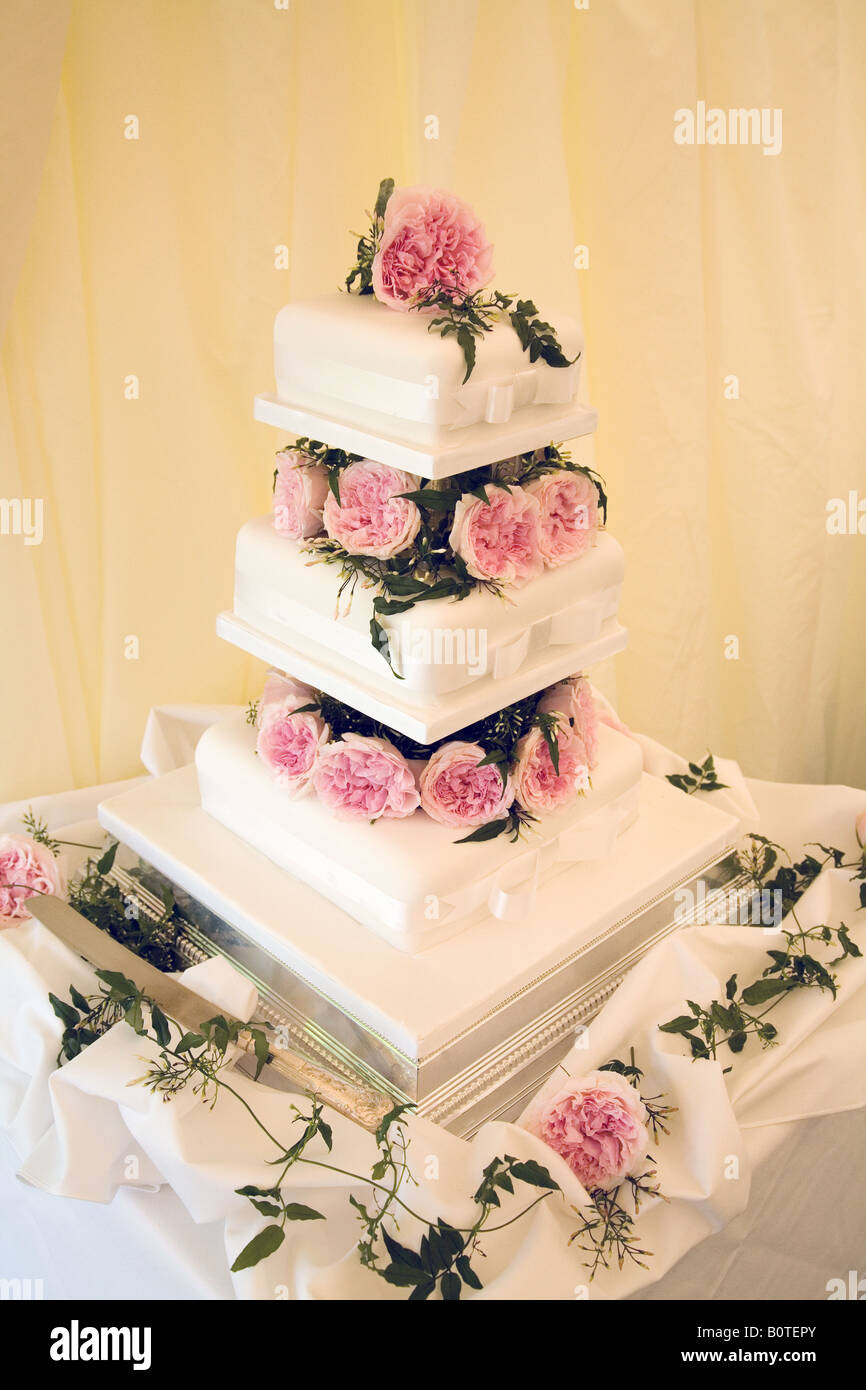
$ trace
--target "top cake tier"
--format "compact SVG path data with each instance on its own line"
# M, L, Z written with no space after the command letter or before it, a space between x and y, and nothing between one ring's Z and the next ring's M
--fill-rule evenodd
M456 335L430 331L436 310L399 312L372 296L344 292L286 305L277 315L275 326L276 394L256 397L256 419L431 479L447 477L561 440L593 432L597 413L576 404L584 339L576 321L553 312L546 317L570 365L553 366L523 347L507 312L495 317L490 328L476 338L474 365L466 380L467 363Z

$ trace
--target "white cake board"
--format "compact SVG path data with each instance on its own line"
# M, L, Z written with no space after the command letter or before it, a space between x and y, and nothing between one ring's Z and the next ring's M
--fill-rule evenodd
M482 423L455 431L455 441L443 447L414 445L393 437L373 433L286 402L271 393L255 396L254 418L296 436L306 436L429 479L446 478L554 443L560 443L595 432L598 417L596 409L574 406L538 406L522 411L507 423L498 425Z
M217 617L217 635L273 667L282 670L421 743L430 744L576 672L585 671L625 649L629 631L612 619L604 623L600 635L590 642L573 646L557 645L542 650L510 677L484 676L461 689L437 696L435 701L420 704L409 701L383 661L383 676L381 680L353 664L350 675L338 656L306 638L303 652L256 629L228 610Z
M395 950L208 816L201 808L195 770L191 766L141 784L101 805L98 816L105 829L338 1006L409 1059L429 1058L584 949L586 945L703 868L715 862L737 839L738 821L644 773L642 784L639 820L619 837L609 858L569 869L541 888L533 915L522 923L501 922L491 917L414 958Z

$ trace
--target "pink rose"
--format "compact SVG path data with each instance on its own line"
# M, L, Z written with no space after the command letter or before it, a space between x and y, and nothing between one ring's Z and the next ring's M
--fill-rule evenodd
M302 794L308 790L322 749L327 743L331 731L318 712L310 711L298 713L298 707L308 702L294 693L282 699L271 699L260 707L258 732L256 748L258 754L273 773L277 782L293 796Z
M336 540L351 554L388 559L410 547L419 530L421 518L418 506L398 495L418 489L419 479L411 474L368 459L348 465L339 475L340 503L330 491L325 502L323 518L328 535Z
M593 769L598 763L598 732L599 718L590 683L585 676L576 675L549 688L542 697L537 707L540 712L556 712L563 715L572 722L575 731L585 748L588 766Z
M348 732L341 739L327 745L321 752L314 776L316 794L339 819L372 821L381 818L403 818L411 815L418 808L420 799L412 771L402 754L385 739Z
M587 551L594 543L599 524L598 509L598 492L594 483L583 473L565 471L545 474L527 485L526 490L538 500L540 508L540 548L545 564L551 567L559 567Z
M14 926L30 917L24 902L35 893L59 896L64 892L63 878L60 867L51 850L27 836L16 834L0 835L0 928Z
M510 776L504 785L499 771L495 765L478 766L486 752L478 743L454 741L441 746L430 758L420 776L421 808L435 821L449 826L468 827L480 826L505 815L514 800L514 791Z
M328 492L328 471L324 466L310 463L306 456L296 450L284 449L277 453L277 474L275 482L273 501L274 526L279 533L293 540L299 540L318 535L323 531L322 512Z
M569 804L579 794L587 790L588 783L586 750L582 741L565 718L559 721L556 735L559 770L555 770L545 738L540 728L534 726L517 744L517 761L513 771L516 799L524 809L534 815L544 815L560 809Z
M396 190L389 199L385 213L383 234L372 265L372 285L376 297L391 308L405 311L411 309L416 299L435 286L454 291L455 298L471 294L486 284L492 276L492 247L487 241L484 229L469 206L451 193L419 186Z
M561 1155L587 1191L615 1189L626 1177L641 1175L645 1170L649 1140L646 1109L637 1091L621 1076L615 1072L592 1071L581 1078L570 1080L549 1100L536 1102L524 1121L525 1127Z
M259 704L260 712L270 703L291 701L291 712L311 703L318 703L318 692L308 685L274 670L268 670L262 695Z
M518 485L509 490L488 484L485 489L488 503L467 493L457 502L450 538L451 547L464 561L470 574L479 580L492 580L519 585L539 575L543 568L539 534L540 510L538 500Z

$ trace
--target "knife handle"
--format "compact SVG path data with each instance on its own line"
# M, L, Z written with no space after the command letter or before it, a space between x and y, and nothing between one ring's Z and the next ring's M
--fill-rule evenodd
M382 1092L342 1077L320 1067L292 1049L280 1049L280 1053L270 1052L265 1065L286 1079L296 1088L313 1093L326 1104L367 1130L375 1132L382 1119L395 1105L395 1100ZM254 1043L250 1032L243 1032L237 1042L245 1053L254 1053Z

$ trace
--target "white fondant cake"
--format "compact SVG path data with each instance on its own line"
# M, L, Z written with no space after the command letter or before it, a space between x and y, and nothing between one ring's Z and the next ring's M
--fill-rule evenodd
M549 316L567 358L578 359L571 367L552 368L540 360L532 364L509 322L497 322L478 344L475 366L468 382L464 382L465 362L456 340L429 331L431 312L396 312L372 297L340 293L308 301L288 303L276 316L274 341L277 396L281 401L414 442L439 443L451 432L481 423L504 424L518 412L531 411L537 423L576 399L584 337L575 321L562 315Z
M446 938L490 913L506 921L529 914L539 883L570 865L607 854L619 832L635 819L642 764L641 752L633 740L603 725L599 730L599 753L590 791L563 810L537 822L518 845L504 837L475 843L455 843L463 832L438 824L420 812L401 820L340 821L314 796L290 799L255 753L256 733L239 713L207 729L196 749L196 763L203 809L285 870L313 887L359 921L404 951L415 952ZM291 880L286 880L286 895L291 895Z
M598 637L605 622L616 615L624 572L624 554L615 539L604 531L586 554L560 568L548 569L524 587L510 590L504 600L479 587L458 603L446 598L423 603L386 619L392 664L403 680L394 679L383 656L371 645L372 591L357 584L352 600L336 598L340 582L335 567L319 562L274 530L270 516L247 522L238 535L236 550L234 615L258 631L302 650L308 641L327 648L344 662L378 678L402 700L431 701L489 675L498 680L513 676L542 653L563 649L563 673L581 667L568 653ZM497 699L491 709L509 701Z

